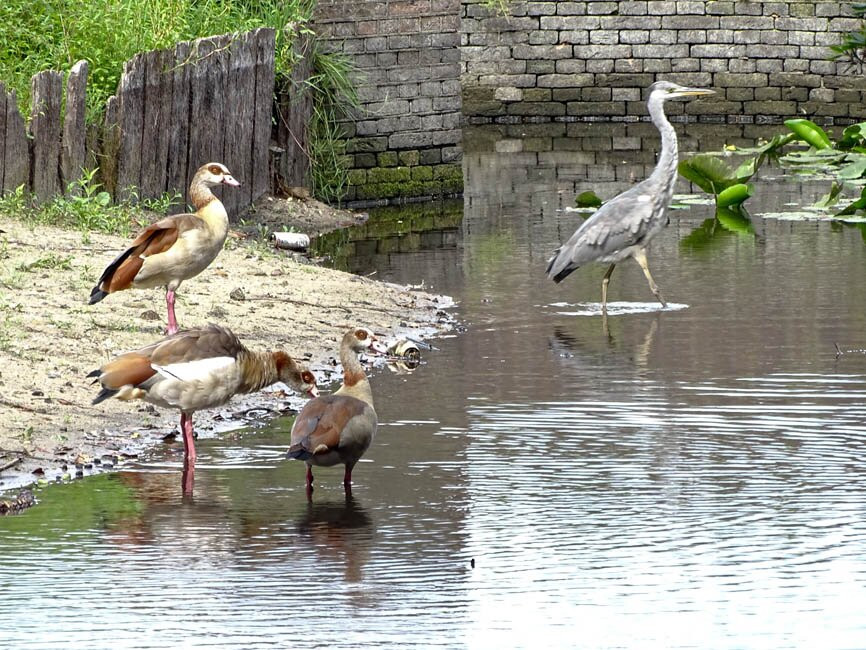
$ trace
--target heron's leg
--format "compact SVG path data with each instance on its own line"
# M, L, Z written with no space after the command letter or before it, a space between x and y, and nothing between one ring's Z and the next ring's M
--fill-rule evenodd
M648 280L649 286L652 292L661 304L664 309L668 306L662 296L658 287L653 279L648 266L645 249L639 249L633 256L640 266Z
M602 313L605 317L607 314L607 291L610 278L615 267L615 263L610 265L610 266L603 277L602 282Z

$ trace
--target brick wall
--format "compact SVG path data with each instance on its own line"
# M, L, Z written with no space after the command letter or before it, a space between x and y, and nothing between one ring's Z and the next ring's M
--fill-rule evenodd
M508 2L510 17L497 16L482 0L462 0L461 42L462 58L463 113L472 121L518 121L530 118L568 121L598 118L619 119L646 114L641 91L658 78L717 90L715 100L669 105L669 113L688 113L703 121L776 121L806 114L824 122L844 123L866 119L866 77L845 63L829 61L830 45L838 44L842 33L859 28L860 21L850 16L851 3L808 0L773 2L720 0L703 2L673 0L607 1L536 1Z
M315 29L328 50L343 52L358 70L355 79L361 106L357 119L345 123L350 172L348 201L353 202L448 194L462 191L460 135L461 112L459 44L460 0L319 0L315 15Z

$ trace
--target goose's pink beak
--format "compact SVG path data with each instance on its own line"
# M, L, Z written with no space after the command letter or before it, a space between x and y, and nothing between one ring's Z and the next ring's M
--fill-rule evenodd
M316 386L314 386L308 390L307 393L310 397L314 398L318 396L319 392Z
M223 176L222 183L228 185L236 187L242 184L229 174Z

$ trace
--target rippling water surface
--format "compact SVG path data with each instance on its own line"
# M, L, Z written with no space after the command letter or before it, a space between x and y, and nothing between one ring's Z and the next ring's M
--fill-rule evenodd
M344 500L340 469L319 469L312 504L305 499L302 464L283 460L291 419L201 440L194 496L180 496L179 449L165 449L138 467L40 491L40 506L0 521L0 647L258 647L855 648L866 646L866 520L864 516L866 387L866 311L864 238L857 227L755 218L755 235L731 233L712 224L707 205L677 211L649 255L654 275L671 306L659 311L636 263L618 265L610 285L614 308L605 328L597 311L603 267L587 267L556 286L541 273L547 256L580 220L565 208L577 191L593 188L606 198L645 175L653 161L646 150L612 156L593 128L570 152L504 131L467 138L465 216L403 248L368 242L344 263L392 281L426 285L455 297L466 332L439 340L413 375L382 371L372 377L381 426L373 446L355 471L354 499ZM762 179L751 210L757 215L811 202L826 191L823 182L799 183L770 170ZM685 130L684 148L718 148L715 142Z

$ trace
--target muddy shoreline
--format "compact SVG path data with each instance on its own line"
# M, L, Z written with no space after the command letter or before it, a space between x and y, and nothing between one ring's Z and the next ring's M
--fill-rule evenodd
M171 438L178 428L178 414L141 402L123 403L111 400L92 407L90 403L97 390L84 376L110 357L161 338L165 322L164 292L160 289L120 292L91 307L86 303L89 292L102 269L127 242L128 238L24 224L0 213L0 469L0 495L36 481L61 480L113 468L161 444L181 444ZM234 224L225 248L211 267L179 287L176 312L182 329L214 322L230 327L250 349L286 349L291 355L307 360L325 391L337 377L337 342L345 329L359 325L369 327L388 342L407 336L423 340L451 328L450 298L315 266L299 254L278 249L262 233L283 230L317 235L364 221L364 214L334 209L317 201L267 198ZM297 410L305 400L279 384L259 393L236 398L220 408L195 414L198 437L209 437L256 420Z

